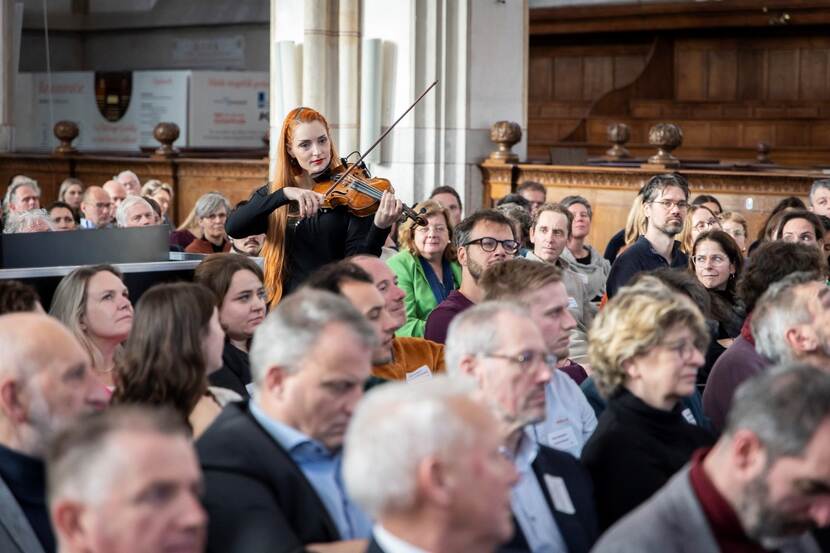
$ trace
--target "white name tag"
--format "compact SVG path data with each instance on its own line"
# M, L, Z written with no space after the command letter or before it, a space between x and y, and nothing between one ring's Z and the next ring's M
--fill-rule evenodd
M407 383L409 383L421 380L428 380L432 378L432 374L429 368L425 365L424 365L413 371L406 373L406 379Z
M548 434L548 445L555 449L568 451L579 446L573 427L562 427Z
M575 514L575 509L564 481L561 477L545 474L544 478L555 509L560 512L571 515Z
M569 297L568 300L568 309L575 309L578 307L578 303L574 297Z
M684 408L681 413L688 423L695 425L697 425L698 424L695 418L689 408Z

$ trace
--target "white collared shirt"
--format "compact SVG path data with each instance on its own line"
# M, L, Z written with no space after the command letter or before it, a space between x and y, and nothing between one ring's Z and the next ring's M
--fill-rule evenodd
M375 540L385 553L430 553L417 547L399 538L388 531L380 524L375 524L373 528L373 535Z

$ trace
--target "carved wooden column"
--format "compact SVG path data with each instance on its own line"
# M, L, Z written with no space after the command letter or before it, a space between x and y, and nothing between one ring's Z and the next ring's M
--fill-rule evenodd
M179 138L180 132L178 125L170 122L160 122L154 129L153 133L154 137L161 145L151 156L156 159L169 159L178 156L179 153L177 149L173 147L173 143Z
M55 136L59 140L60 144L54 149L53 154L59 156L69 155L78 153L76 149L72 146L72 141L79 136L79 128L77 124L71 121L60 121L54 125L53 132Z

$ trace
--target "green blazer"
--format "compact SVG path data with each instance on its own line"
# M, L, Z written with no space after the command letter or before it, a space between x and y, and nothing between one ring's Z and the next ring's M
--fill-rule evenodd
M407 251L403 250L387 260L387 264L397 276L399 287L406 293L405 302L407 321L396 333L397 336L404 336L423 337L426 320L430 313L437 305L434 295L425 275L418 257ZM457 261L450 262L456 289L461 285L461 268Z

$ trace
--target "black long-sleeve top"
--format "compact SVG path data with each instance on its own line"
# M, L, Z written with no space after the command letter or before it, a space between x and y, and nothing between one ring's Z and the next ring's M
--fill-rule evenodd
M296 289L310 274L323 265L357 254L368 254L379 256L390 229L382 229L374 225L372 216L358 217L349 213L345 206L332 209L322 209L312 217L301 219L289 218L285 245L286 257L286 270L283 285L283 294L287 294ZM226 230L231 237L238 238L267 232L269 215L275 210L289 203L282 189L270 193L267 184L254 192L248 201L242 203L230 214L226 223Z

